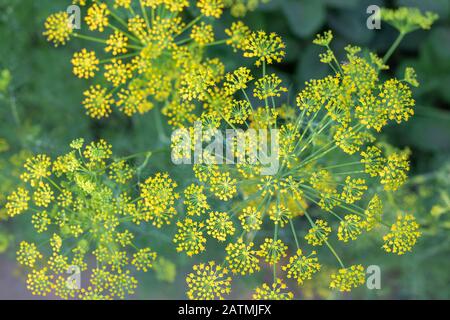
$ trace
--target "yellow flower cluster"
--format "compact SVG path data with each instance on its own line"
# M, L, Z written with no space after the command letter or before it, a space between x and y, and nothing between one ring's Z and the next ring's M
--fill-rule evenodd
M281 268L285 271L287 271L287 277L296 279L298 284L302 285L305 280L311 279L313 274L314 274L320 270L321 266L318 262L318 258L316 256L315 258L316 252L314 251L308 256L303 255L302 250L298 249L296 254L289 258L289 263Z
M205 300L224 299L224 295L229 294L231 290L231 277L227 277L228 271L227 269L217 265L213 260L207 264L201 264L193 266L194 273L191 273L187 276L186 281L189 289L187 293L188 298L194 300Z
M407 215L403 216L399 215L396 222L391 227L390 232L383 237L384 243L383 247L386 252L402 255L410 251L417 241L421 234L420 230L418 232L419 226L412 215Z
M242 275L251 274L260 270L259 264L259 260L257 256L257 252L251 248L255 245L252 243L245 244L242 238L239 238L237 243L230 243L226 248L227 255L226 260L228 263L229 267L233 274L238 274Z
M83 139L77 139L71 143L71 151L52 160L49 156L42 154L29 158L24 164L21 179L27 186L17 188L7 199L7 214L11 217L21 214L29 217L34 228L49 245L50 255L46 249L41 252L35 243L22 241L17 252L17 262L30 269L27 278L27 287L33 294L45 296L51 293L63 299L73 298L88 299L96 298L109 299L117 298L121 299L133 294L138 283L132 273L138 271L148 272L152 267L157 255L150 247L140 248L134 243L135 235L130 226L132 220L138 223L149 214L145 210L153 206L169 209L175 195L173 191L176 185L166 174L158 173L142 184L142 196L133 199L128 195L134 191L134 185L127 182L134 179L136 170L123 159L112 161L112 147L106 141L102 140L85 145ZM89 269L91 275L87 287L82 289L76 287L68 288L66 279L71 265L82 271ZM118 193L111 180L123 186ZM138 158L137 154L126 159ZM92 254L96 261L92 264ZM159 194L155 198L155 191Z
M352 288L355 288L365 283L365 271L363 265L354 265L347 268L340 269L336 274L331 274L331 280L330 287L338 290L342 292L346 292L351 291Z
M51 256L41 254L34 243L21 242L17 261L32 269L27 278L28 288L35 294L46 295L52 292L61 298L102 299L124 298L135 291L137 284L133 272L162 268L156 253L147 244L141 249L136 244L136 224L170 233L172 222L176 231L170 236L177 251L191 257L206 251L208 238L223 248L223 265L213 262L196 264L186 279L189 299L222 299L231 292L231 276L253 274L262 270L260 263L268 263L273 271L273 282L256 287L254 299L293 299L281 276L295 279L300 286L322 268L314 250L308 257L300 245L322 246L336 257L341 269L331 276L330 288L346 292L364 283L365 270L360 264L346 268L329 239L333 229L340 241L356 240L362 233L383 225L383 191L395 191L407 181L409 150L400 151L377 140L377 134L388 124L400 124L413 116L414 101L410 87L416 84L414 70L408 69L403 80L381 76L391 51L383 58L354 46L345 47L345 61L340 63L331 47L333 36L330 30L313 41L325 50L318 59L329 65L333 74L306 82L296 99L296 106L285 102L288 90L278 75L267 72L268 65L281 62L286 54L284 41L277 34L251 30L241 22L234 22L225 32L228 38L215 41L213 21L222 15L225 7L235 6L244 1L199 0L195 9L197 14L192 21L184 21L190 3L186 0L142 0L140 12L135 12L129 0L116 0L113 4L78 2L87 6L86 22L90 30L98 31L102 39L78 33L67 25L67 14L57 13L48 18L44 35L56 45L64 44L71 36L103 44L108 57L97 58L101 53L82 49L72 59L73 71L79 78L103 77L105 85L94 83L85 93L84 105L89 116L99 119L110 115L114 107L129 116L145 113L161 105L170 125L186 129L185 135L176 135L171 145L186 137L191 139L187 150L176 149L178 158L184 159L197 146L210 145L216 130L233 128L238 134L224 143L233 150L228 156L213 154L209 148L201 154L201 161L193 166L193 179L180 187L168 173L157 172L143 181L130 160L140 158L142 154L124 158L112 158L112 146L103 140L85 145L81 138L71 143L71 151L52 160L47 155L38 155L26 161L21 179L28 186L18 188L8 197L7 212L11 217L28 212L35 230L49 237ZM399 218L384 239L384 250L400 254L410 251L420 235L417 224L411 215ZM226 44L255 62L256 71L240 65L230 72L220 60L207 55L207 47ZM70 292L63 284L63 274L71 264L84 270L91 269L88 287ZM418 26L428 29L435 17L411 11L413 17L407 18L403 10L384 17L391 22L404 22L410 26L400 32L408 32ZM266 174L268 158L279 164L271 174ZM192 125L196 120L202 124L200 135ZM224 162L235 159L243 160L236 166ZM94 256L96 265L92 266L88 256ZM152 153L146 153L146 164Z
M261 286L255 289L255 291L253 295L253 299L258 300L291 300L294 296L292 292L286 292L287 286L281 279L277 279L273 284L269 286L269 285L265 283Z
M175 191L177 183L172 180L167 173L157 173L154 177L150 177L140 186L141 190L140 195L141 199L139 203L143 214L142 220L147 221L152 221L153 225L159 228L164 224L170 224L171 220L177 213L174 205L179 196Z

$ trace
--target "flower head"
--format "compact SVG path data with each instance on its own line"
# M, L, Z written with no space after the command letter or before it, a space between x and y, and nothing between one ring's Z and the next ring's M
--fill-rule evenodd
M332 274L331 277L330 288L338 290L342 292L346 292L351 291L352 288L355 288L365 283L365 271L362 265L353 265L353 266L346 268L339 269L338 273Z
M256 255L256 251L252 249L254 244L251 242L247 244L240 237L236 243L230 243L226 248L227 255L226 260L232 273L244 275L251 274L260 270L259 264L259 260Z
M243 49L244 51L244 57L251 58L257 58L255 65L259 66L264 63L271 64L275 62L281 62L283 57L285 56L285 45L280 37L274 33L268 34L263 31L258 31L250 34L244 41Z
M407 215L403 216L399 215L396 222L391 227L390 232L383 237L384 243L383 247L386 252L402 255L410 251L417 241L421 234L419 230L419 226L415 219L412 215Z
M298 249L295 255L289 258L289 263L281 268L287 272L287 277L296 279L298 284L301 285L306 280L312 278L312 275L320 270L321 266L318 262L315 250L310 255L306 256L302 253L302 250Z
M189 274L186 279L187 284L189 289L187 293L188 298L192 300L205 300L224 299L224 295L230 294L231 288L231 278L227 276L228 270L219 266L213 261L212 261L207 264L200 264L193 267L194 272Z
M48 41L53 42L56 47L61 44L63 45L69 40L73 32L73 27L69 21L69 15L65 12L59 12L49 16L45 22L45 31L42 35L46 36Z
M329 227L327 222L319 219L314 222L314 226L310 229L309 229L308 233L305 237L305 238L309 244L314 246L318 246L322 245L325 241L327 241L329 233L331 232L331 228Z
M223 0L198 0L197 3L197 7L200 8L201 13L206 16L210 16L216 18L220 18L223 12L224 5Z
M208 219L207 218L206 225L207 233L211 236L219 241L225 241L228 235L233 235L235 231L235 228L232 221L230 220L230 216L224 212L211 212Z
M271 286L265 283L261 286L255 289L255 291L253 295L253 299L258 300L293 300L293 293L285 290L287 290L287 286L282 280L278 278Z
M86 78L86 79L94 77L95 72L99 70L98 66L99 60L97 59L94 51L89 52L85 49L81 49L83 50L74 54L72 61L74 74L80 78Z

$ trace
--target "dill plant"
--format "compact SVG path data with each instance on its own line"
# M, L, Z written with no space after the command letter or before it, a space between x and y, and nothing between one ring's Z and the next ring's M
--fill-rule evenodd
M219 0L197 0L198 17L184 23L180 15L190 2L168 0L138 1L141 13L136 13L130 1L115 1L111 5L96 0L89 4L81 0L77 4L88 6L86 21L91 30L111 32L101 39L79 34L66 25L66 13L57 13L48 18L44 35L58 46L75 37L102 43L113 57L101 61L94 51L83 49L73 56L74 74L81 78L92 78L104 65L103 76L108 85L95 84L86 93L85 107L92 118L108 117L114 105L129 116L153 109L153 100L163 103L163 112L173 128L186 128L191 135L193 121L200 121L205 131L201 144L211 142L210 130L231 128L241 133L230 144L244 141L249 150L255 142L242 129L278 129L280 169L272 176L261 175L262 166L247 162L233 166L216 163L214 155L206 154L207 162L195 164L193 170L194 180L180 186L168 173L158 172L137 184L135 178L140 170L127 162L135 156L120 159L112 157L111 145L102 140L85 145L83 139L72 142L70 152L55 159L42 154L31 158L25 164L21 178L27 184L9 195L6 207L10 217L28 213L37 232L46 234L51 250L46 255L40 251L40 245L22 241L18 251L18 262L30 269L26 283L32 293L45 296L51 292L62 298L124 298L134 292L138 284L133 272L152 270L158 253L151 246L139 248L134 243L136 233L132 225L147 225L156 230L168 230L168 225L176 225L176 230L172 237L174 250L189 257L195 265L186 278L187 296L192 299L224 299L230 294L232 283L236 278L261 273L268 267L273 279L254 288L253 299L293 299L294 295L287 286L286 279L294 279L299 286L316 277L322 268L319 255L326 250L335 257L337 268L326 280L330 289L346 292L364 284L365 266L343 260L333 245L334 241L354 242L364 233L383 230L382 247L386 252L400 255L410 251L420 236L419 226L411 214L401 211L396 219L387 220L383 215L382 194L398 190L408 179L410 151L388 148L377 140L377 135L385 126L399 124L409 120L415 112L411 86L418 86L413 69L408 68L403 79L380 80L389 58L404 36L418 28L428 29L437 16L407 8L386 12L385 20L399 30L401 37L383 57L353 45L345 46L346 62L339 62L332 48L332 31L316 36L314 43L325 49L318 59L330 66L331 74L323 78L308 81L296 97L295 105L279 103L288 90L278 75L269 71L269 65L282 62L287 48L278 34L251 30L241 22L235 22L225 32L229 38L215 40L209 20L220 18L225 4ZM208 58L204 49L211 45L227 45L255 64L256 72L244 66L225 74L225 66L217 59ZM62 274L69 265L78 265L91 273L89 285L81 290L68 290ZM208 251L208 242L215 242L223 247L221 261L204 261L201 254ZM119 16L119 12L128 12L127 21ZM144 164L152 163L150 150ZM92 255L97 263L93 266L88 262ZM235 157L242 156L235 147Z

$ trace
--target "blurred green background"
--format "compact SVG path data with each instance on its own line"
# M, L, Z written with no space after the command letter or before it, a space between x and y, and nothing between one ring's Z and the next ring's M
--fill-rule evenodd
M412 180L387 206L394 216L397 207L405 208L415 214L423 226L424 235L419 242L414 253L399 257L386 255L369 236L357 242L353 250L345 250L344 259L379 265L382 271L382 290L357 289L350 295L332 295L326 288L327 283L319 278L309 282L299 294L300 298L382 298L397 299L450 298L450 159L450 5L448 0L383 1L369 0L272 0L243 19L251 28L277 32L287 43L287 58L282 64L275 67L290 85L290 90L295 94L307 79L320 77L328 73L327 66L319 63L320 48L312 44L314 34L331 28L336 36L332 46L343 58L345 45L352 44L384 53L396 37L396 31L382 23L382 30L369 30L366 26L366 8L372 4L391 7L412 6L438 13L440 18L430 31L419 31L407 36L390 61L391 68L387 74L402 76L406 65L416 69L421 86L413 92L417 101L416 114L409 122L383 131L383 140L399 147L409 146L412 151ZM145 116L130 119L117 115L106 121L94 121L86 116L80 102L89 83L75 78L72 74L70 61L72 54L83 45L80 41L72 41L67 46L55 48L42 38L43 22L50 13L65 10L69 1L57 0L0 0L0 206L16 181L17 167L28 151L55 154L67 150L67 144L74 138L83 137L87 140L101 137L110 141L119 155L148 149L148 144L154 135L153 123L154 111ZM12 222L0 219L0 298L30 298L14 260L14 250L18 240L29 231L19 220ZM136 298L184 298L184 275L191 266L190 261L177 261L176 274L154 273L145 276ZM229 69L249 62L230 50L217 51ZM243 288L253 288L259 279L250 279L239 284ZM227 26L233 18L226 15L221 23ZM167 259L175 259L175 253L168 252ZM163 168L164 161L154 162Z

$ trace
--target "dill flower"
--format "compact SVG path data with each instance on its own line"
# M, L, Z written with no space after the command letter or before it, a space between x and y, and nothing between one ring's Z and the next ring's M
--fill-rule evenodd
M218 265L213 261L211 261L207 264L194 265L193 270L194 272L189 274L186 279L187 284L189 289L187 293L188 298L192 300L210 300L219 299L223 300L225 295L231 293L231 277L227 277L228 270Z
M41 233L48 230L48 226L51 225L51 220L47 212L46 211L43 211L33 214L31 221L35 229L38 233Z
M403 216L399 215L396 222L390 227L390 232L383 237L384 242L383 249L387 252L402 255L410 251L417 241L421 234L418 230L419 226L412 215L407 215Z
M301 249L298 249L295 255L289 258L289 263L281 268L287 272L288 279L293 278L297 280L298 285L302 285L306 279L311 279L313 274L314 274L320 270L321 266L318 262L315 251L312 251L310 255L306 256L303 254Z
M364 193L368 188L364 179L359 178L355 179L349 176L347 176L345 182L342 193L341 192L341 197L346 203L351 204L361 199Z
M275 62L281 62L285 54L285 45L280 37L274 33L268 34L262 30L257 32L252 32L244 41L243 49L244 51L243 56L249 58L257 58L255 65L260 66L264 63L271 64Z
M105 48L105 52L110 52L115 56L122 54L124 54L128 52L128 48L127 50L129 40L127 36L124 35L121 31L115 30L116 31L112 34L110 36L106 41L107 46Z
M76 291L68 286L66 277L60 276L58 276L55 280L52 286L53 291L54 289L54 294L58 297L65 300L72 299L75 297Z
M362 265L353 265L353 266L346 268L339 269L337 273L331 275L330 288L338 290L342 292L348 292L352 289L364 284L365 282L365 271Z
M131 0L114 0L114 7L123 7L127 9L130 8L131 2Z
M228 214L224 212L211 212L208 219L206 221L206 226L207 234L211 236L219 241L225 241L228 235L233 235L235 231L235 228Z
M121 245L119 246L126 247L133 244L132 243L132 242L134 238L134 234L129 231L130 230L125 230L124 232L118 233L116 235L116 242Z
M177 233L172 241L177 245L176 249L178 253L183 251L189 256L195 255L205 250L206 239L204 236L203 232L205 224L201 222L197 222L187 217L184 221L178 221L177 224L178 229Z
M133 175L133 171L129 165L124 161L123 160L121 161L115 162L111 165L109 173L109 177L113 180L120 184L125 184L130 180L132 179Z
M133 87L131 83L129 90L122 88L118 94L117 105L122 112L126 115L130 117L137 113L142 114L146 113L154 108L154 104L147 100L147 94L142 89Z
M92 301L97 300L112 300L112 299L109 295L105 294L102 294L103 290L89 286L87 289L83 288L82 287L81 291L78 296L80 300Z
M100 141L94 141L87 145L83 153L84 157L88 159L93 163L103 163L105 159L109 159L112 154L112 147L109 143L102 139L98 140Z
M214 35L213 26L209 24L204 24L206 23L202 22L198 25L195 25L192 29L192 31L190 37L201 47L213 42L214 40Z
M52 249L53 252L59 252L62 246L62 239L58 234L54 233L51 238L50 241L50 245Z
M225 77L226 78L226 82L224 84L225 91L226 91L228 95L232 95L238 91L242 90L247 88L247 83L254 79L252 75L251 74L251 70L245 67L239 67L239 68L230 73L227 73Z
M384 165L386 161L382 154L382 150L375 146L368 146L366 150L361 153L361 163L363 163L365 167L365 172L372 177L378 176L383 169Z
M38 187L34 193L33 196L33 200L34 202L37 206L46 208L55 198L54 193L51 189L50 185L41 181L40 183L39 181Z
M231 178L228 172L227 173L218 175L211 178L210 181L211 186L210 189L213 194L218 198L223 201L227 201L231 199L236 195L237 191L236 186L237 182L236 179Z
M272 221L273 221L275 225L279 225L282 229L293 217L293 213L287 208L283 205L281 204L279 205L274 205L269 212L269 216Z
M51 291L52 285L51 281L53 277L47 274L48 271L47 268L44 268L40 270L33 270L28 274L26 282L27 282L27 289L30 290L33 295L47 296Z
M73 28L69 21L69 15L65 12L59 12L49 16L46 20L44 25L45 29L43 34L49 42L53 42L56 47L61 44L65 45L70 38L73 33Z
M87 78L85 79L91 78L95 76L95 72L99 70L98 66L99 62L94 51L89 52L85 49L82 49L81 52L76 52L73 57L72 61L74 74L80 78Z
M83 147L84 143L84 139L83 138L79 138L74 140L68 145L73 149L75 150L79 150Z
M427 12L423 13L417 8L402 7L397 9L391 9L383 8L381 12L381 19L392 25L394 27L401 33L405 34L420 28L425 30L430 29L431 25L438 19L438 15L432 12Z
M69 266L68 263L68 257L60 254L54 253L53 254L48 260L48 263L49 271L51 271L58 274L62 274L66 272L67 271Z
M266 262L270 264L271 265L278 263L280 259L287 256L286 252L288 248L280 239L276 240L269 238L265 238L264 242L260 247L260 251L259 249L258 254L259 256L264 258Z
M345 152L349 154L353 154L359 151L361 146L365 143L364 136L362 133L357 133L352 127L342 126L337 129L335 134L333 138L335 139L336 145L340 148Z
M185 199L184 202L187 207L187 214L191 216L195 215L200 216L206 213L210 208L208 204L206 195L204 193L204 186L192 184L186 188L184 192Z
M242 226L243 229L248 232L252 231L256 231L261 229L262 221L262 216L261 212L257 210L257 208L250 206L243 209L241 214L239 216Z
M226 29L225 28L225 32L229 37L229 39L227 39L226 44L232 47L235 52L238 50L242 50L243 49L245 44L245 40L251 33L251 32L250 28L245 25L242 21L236 21L238 22L233 22L230 28Z
M153 266L154 261L156 260L157 254L154 252L149 248L143 248L138 251L133 255L133 259L131 263L135 266L137 270L142 270L147 273L148 269L152 268Z
M176 200L180 195L174 191L178 184L170 178L168 173L158 173L155 175L147 179L144 183L140 185L142 202L143 206L149 215L149 219L153 220L153 224L159 228L164 224L169 224L172 217L176 214L176 210L174 206Z
M229 118L230 123L235 124L244 124L249 117L251 113L251 106L249 102L245 100L240 100L238 101L233 101L232 110L231 108L230 115L230 120Z
M20 177L24 182L29 182L31 186L35 187L41 180L50 176L51 174L51 160L48 156L44 155L37 155L37 156L27 159L24 166L26 170Z
M296 99L297 105L302 111L305 110L306 114L309 115L317 112L326 101L326 95L323 94L324 87L328 82L332 81L332 78L328 77L327 78L318 80L314 79L305 83L305 87L303 89L298 95Z
M378 195L375 194L369 202L365 211L365 221L362 222L362 225L367 229L365 230L369 231L372 229L381 221L381 217L383 213L383 205L381 200Z
M407 67L405 70L404 80L412 86L417 87L419 86L419 83L417 79L417 75L413 67Z
M31 268L33 268L37 260L42 259L42 254L38 251L37 246L33 243L29 243L25 241L20 242L20 247L16 254L17 256L17 261L22 265L27 266Z
M93 118L100 119L109 116L112 112L111 105L115 102L111 94L107 93L107 89L103 88L99 85L95 85L90 87L91 88L84 92L85 97L86 97L82 103L86 110L87 115Z
M328 47L331 42L333 38L333 34L331 30L328 30L322 34L318 34L313 42L314 44L322 46Z
M14 213L18 214L16 201L26 201L26 206L22 204L22 210L31 211L31 223L51 249L51 253L47 256L39 252L34 244L23 242L18 250L17 259L19 263L34 269L28 275L27 285L32 294L45 296L51 293L64 298L87 298L90 292L99 298L123 298L134 293L137 283L130 270L147 272L150 268L157 254L148 248L140 248L134 242L135 236L129 223L140 223L142 216L146 214L141 208L143 200L139 197L132 200L128 193L136 190L132 184L123 184L117 189L118 184L110 179L109 170L124 169L124 160L112 161L112 147L104 140L97 141L84 145L83 139L77 139L71 143L72 150L58 157L51 169L51 159L44 154L29 159L24 164L26 187L33 190L33 201L29 203L29 194L26 188L19 190L10 199L9 207L15 209ZM102 265L102 269L92 269L93 276L89 281L89 285L96 288L94 293L89 290L70 293L62 287L61 278L65 276L69 266L77 265L83 271L88 270L91 263L88 255L94 257L97 264ZM126 171L131 174L133 170L129 166ZM131 250L137 252L132 256L128 255ZM69 164L75 160L78 165ZM38 209L45 206L45 211Z
M319 246L323 244L323 243L327 241L329 233L331 232L331 228L329 227L327 222L319 219L315 221L313 226L312 228L308 230L308 234L305 237L306 241L307 239L308 244L315 246Z
M362 229L361 231L362 225L361 218L355 214L345 215L344 220L340 221L340 222L337 235L338 235L338 239L344 242L348 242L349 239L354 240L362 233Z
M171 12L179 12L183 11L184 8L189 6L189 1L187 0L166 0L165 3L165 4Z
M220 18L223 12L224 6L223 0L198 0L197 3L197 7L201 9L200 10L203 15L212 17L216 18Z
M380 89L379 97L380 97L382 106L387 111L389 119L394 120L398 123L400 123L403 121L407 121L414 113L412 108L416 102L412 98L412 94L410 88L408 86L396 79L390 79L385 82Z
M130 271L128 269L127 271L111 275L109 279L109 283L111 295L120 299L124 299L126 296L134 294L137 287L138 282L134 277L130 275Z
M103 32L105 28L109 25L109 21L108 17L110 13L106 3L95 3L90 7L88 8L87 15L85 19L86 24L88 25L90 30L98 30L99 32Z
M409 156L410 152L409 149L404 149L406 150L400 152L394 153L388 156L386 163L382 169L379 173L380 178L380 183L384 185L384 189L388 191L395 191L402 185L406 182L407 178L407 173L410 169L409 160Z
M330 50L329 49L324 53L319 54L320 59L320 63L321 62L325 64L329 64L333 61L334 57L334 53Z
M230 269L233 274L242 274L240 275L252 274L260 270L259 264L259 260L256 255L256 251L252 249L255 244L252 242L245 244L242 238L239 238L236 243L230 243L226 248L227 255L226 260Z
M113 59L110 64L105 65L105 71L104 76L107 81L111 82L114 87L118 87L118 86L126 83L132 76L131 66L122 62L123 60Z
M271 74L257 80L255 84L255 88L253 92L254 96L262 100L266 99L270 97L280 97L282 92L287 92L287 88L279 86L283 81L275 74Z
M26 211L29 207L28 203L30 200L29 192L25 189L21 188L18 188L17 190L10 194L7 198L7 202L5 206L7 211L8 216L13 217Z
M281 279L277 278L270 286L265 283L259 287L255 289L253 296L252 296L254 300L293 300L293 293L285 290L287 290L287 286Z

